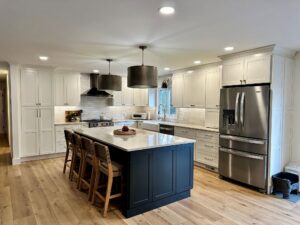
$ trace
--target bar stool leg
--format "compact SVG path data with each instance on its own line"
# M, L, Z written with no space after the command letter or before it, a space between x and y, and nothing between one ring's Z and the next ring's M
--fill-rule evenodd
M73 180L73 173L75 162L76 156L75 151L72 155L71 165L70 168L69 178L72 182Z
M86 162L84 157L81 157L79 172L79 174L77 183L77 187L80 191L81 190L82 184L81 178L85 175L86 166Z
M67 146L66 153L64 162L63 173L65 174L67 164L69 156L69 149Z
M95 177L95 173L94 168L92 168L92 172L91 177L90 186L88 196L88 200L91 201L94 187L95 182L95 178L93 177Z
M95 174L95 181L93 189L92 198L92 204L95 204L96 196L96 192L99 185L100 176L100 172L98 169Z
M107 216L107 212L110 200L112 186L113 182L113 178L112 176L108 176L107 188L106 193L105 201L104 210L103 216L105 217Z

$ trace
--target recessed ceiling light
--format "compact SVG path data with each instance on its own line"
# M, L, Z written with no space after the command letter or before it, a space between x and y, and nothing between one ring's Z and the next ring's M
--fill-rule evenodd
M196 60L195 59L194 64L200 64L202 62L200 60Z
M166 15L170 15L175 13L175 9L173 7L169 6L163 6L165 7L161 7L159 11L160 11L161 14Z
M47 61L48 60L48 56L39 56L39 59L42 61Z
M193 70L186 71L188 72L186 73L190 74L194 72Z
M226 47L223 49L226 51L230 51L234 50L234 47L230 46Z
M169 67L165 67L164 69L165 71L169 71L171 69Z
M94 68L93 73L99 73L99 70L95 69Z

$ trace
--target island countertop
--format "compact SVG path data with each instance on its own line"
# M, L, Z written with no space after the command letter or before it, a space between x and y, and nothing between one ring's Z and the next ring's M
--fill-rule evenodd
M122 127L97 127L93 128L88 128L78 129L74 131L81 135L91 138L100 142L108 144L118 148L125 151L129 152L148 149L168 146L186 144L193 143L197 142L195 140L164 134L159 133L140 129L135 129L137 134L133 135L114 135L113 132L116 129L118 129Z

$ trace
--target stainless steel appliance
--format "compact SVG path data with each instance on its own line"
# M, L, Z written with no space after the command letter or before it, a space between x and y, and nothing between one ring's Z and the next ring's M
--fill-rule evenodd
M159 132L165 134L174 135L174 126L162 124L160 124L159 127Z
M269 113L270 89L270 85L259 85L257 86L252 86L230 87L221 89L220 106L220 120L219 129L220 133L219 164L219 171L220 175L261 189L266 189L267 175L267 169L269 125Z
M133 113L132 115L132 119L146 120L147 118L147 113Z
M83 122L88 122L88 126L89 128L96 127L100 127L113 126L113 124L112 120L101 120L94 119L90 120L83 120Z

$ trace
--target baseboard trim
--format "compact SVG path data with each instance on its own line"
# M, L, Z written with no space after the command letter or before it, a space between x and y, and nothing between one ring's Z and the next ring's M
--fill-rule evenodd
M61 157L65 156L66 153L53 153L55 154L50 154L35 156L23 157L20 159L20 163L18 164L25 162L39 160L48 159Z
M13 159L12 160L12 165L16 165L21 164L21 159L19 158L15 158Z

